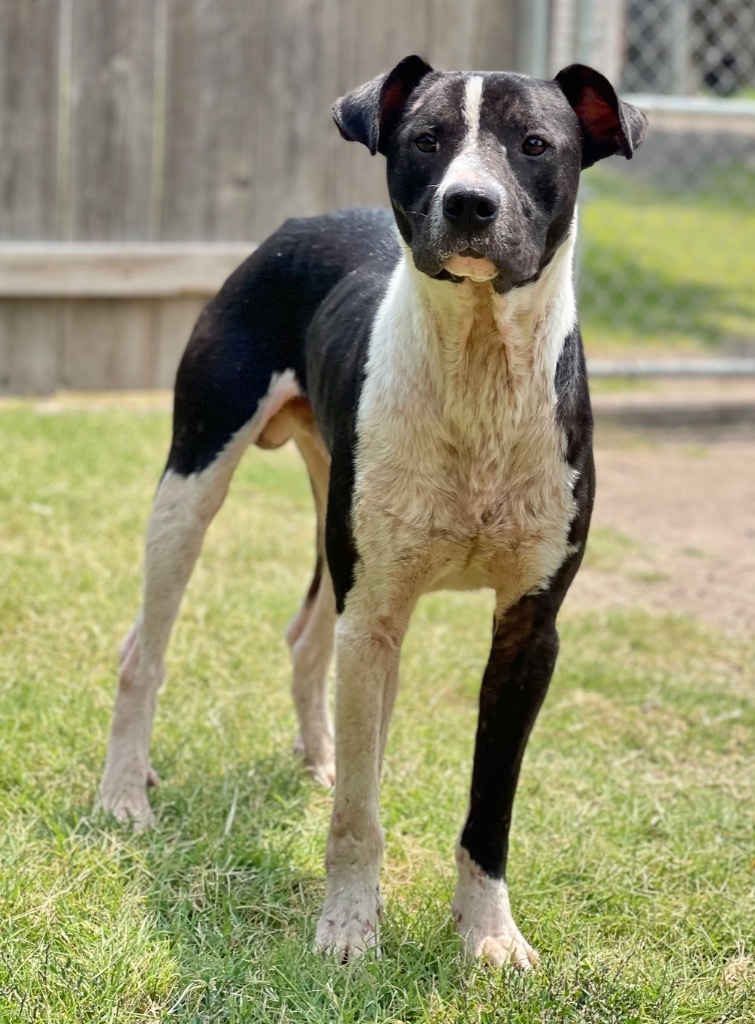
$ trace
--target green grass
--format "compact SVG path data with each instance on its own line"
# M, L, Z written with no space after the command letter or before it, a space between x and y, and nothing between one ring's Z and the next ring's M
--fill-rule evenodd
M614 354L623 348L706 353L755 345L755 291L752 286L752 239L755 232L755 206L752 201L755 174L735 170L718 172L704 190L683 195L596 171L588 177L587 192L579 210L582 238L580 280L580 317L588 352Z
M403 682L388 750L382 812L387 834L385 954L342 969L310 952L323 888L323 855L330 796L314 786L290 754L294 725L282 632L306 585L313 557L309 486L291 453L254 453L244 461L192 582L169 658L169 682L159 704L153 754L164 783L154 796L159 828L141 837L90 815L104 753L114 686L116 648L138 603L142 531L168 439L168 417L162 413L98 412L35 413L31 407L1 408L0 547L0 1021L91 1022L404 1022L728 1024L755 1020L753 785L753 647L678 619L627 613L564 614L558 672L526 757L516 810L510 868L512 900L519 924L542 954L543 968L527 976L474 968L462 962L450 915L453 844L465 810L479 681L489 635L490 600L484 595L438 595L421 603L404 651ZM598 560L629 557L622 537L598 536Z

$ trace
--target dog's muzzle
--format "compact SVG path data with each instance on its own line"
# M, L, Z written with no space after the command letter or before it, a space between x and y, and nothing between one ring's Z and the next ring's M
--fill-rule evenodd
M497 269L491 260L477 247L498 219L501 207L500 195L492 187L477 183L460 182L447 188L442 199L442 213L446 227L459 241L459 250L445 261L443 269L456 278L468 278L477 282L489 281L497 276Z

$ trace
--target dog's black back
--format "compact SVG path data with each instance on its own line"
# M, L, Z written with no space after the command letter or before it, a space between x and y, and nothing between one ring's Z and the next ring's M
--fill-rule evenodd
M195 326L178 370L175 390L173 443L166 466L185 476L207 467L233 434L249 421L269 388L272 377L290 368L304 393L311 394L324 437L331 442L339 409L350 404L346 395L355 376L350 371L352 360L363 358L369 326L401 253L390 211L379 209L352 209L315 217L288 220L241 264L206 307Z

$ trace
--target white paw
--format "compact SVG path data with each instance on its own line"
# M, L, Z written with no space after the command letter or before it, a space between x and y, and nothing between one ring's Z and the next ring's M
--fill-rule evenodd
M476 928L465 931L463 921L457 923L457 927L462 937L465 952L469 957L483 960L496 968L508 963L521 971L525 971L537 967L540 961L537 952L529 945L515 926L497 934L485 934L484 929Z
M310 764L308 768L314 780L327 789L334 788L336 776L335 759L329 759L331 760L316 764Z
M363 887L341 888L335 897L327 899L317 926L315 946L316 951L336 957L340 963L347 963L359 957L367 949L376 947L379 955L379 920L382 910L382 903L378 891Z
M131 823L136 831L144 831L154 825L154 815L147 796L147 787L156 786L160 783L156 772L150 766L145 775L132 773L124 774L106 773L101 784L97 803L97 807L106 813L111 815L120 823Z
M459 846L455 854L459 873L453 907L453 915L467 955L484 960L496 967L509 964L521 970L528 970L539 965L539 955L524 939L511 914L508 891L505 881L488 876L471 858L466 850Z
M310 754L300 733L294 744L294 753L302 758L310 775L321 785L326 788L332 788L335 783L336 774L334 748L333 741L329 740L320 744L317 751Z

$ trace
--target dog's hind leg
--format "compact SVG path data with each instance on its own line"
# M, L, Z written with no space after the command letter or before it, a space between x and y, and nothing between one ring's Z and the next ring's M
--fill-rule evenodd
M316 563L313 579L300 609L287 630L286 638L291 651L293 669L292 691L299 727L294 751L303 756L314 778L325 786L331 786L335 779L335 751L333 729L328 701L328 678L333 651L336 616L335 599L324 550L324 533L328 491L330 459L308 402L304 399L295 399L287 404L265 430L258 443L263 447L277 446L292 436L307 467L317 516Z
M335 782L335 751L333 729L328 701L328 678L333 651L335 619L335 601L329 573L324 567L316 593L310 604L310 610L303 629L290 646L293 666L292 693L299 723L299 733L294 750L303 756L314 778L327 788Z
M158 489L147 531L143 602L135 624L122 648L118 688L106 764L100 790L100 806L120 820L132 820L139 828L150 824L152 815L145 788L157 780L149 765L149 749L157 692L163 680L165 652L183 595L199 553L207 527L223 503L233 474L246 447L258 439L269 420L300 390L291 370L268 376L268 388L256 402L250 386L248 418L238 426L242 411L235 407L232 418L216 400L208 376L212 369L196 359L189 348L177 380L173 443L166 470Z

